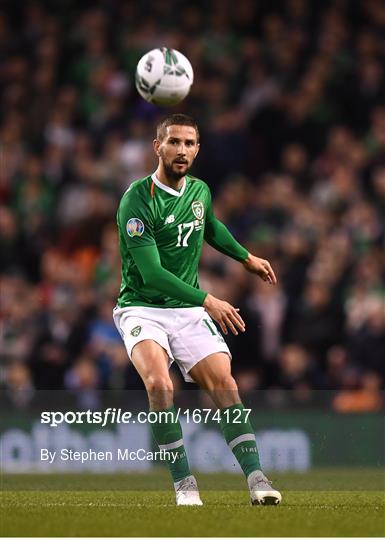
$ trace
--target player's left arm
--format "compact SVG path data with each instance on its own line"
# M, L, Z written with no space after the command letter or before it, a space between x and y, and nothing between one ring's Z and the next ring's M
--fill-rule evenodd
M249 252L247 257L242 263L245 269L251 273L257 274L262 279L267 282L274 285L277 283L277 279L269 261L255 256L250 253Z
M254 256L236 240L224 224L216 218L213 211L210 197L209 207L207 212L204 238L210 245L222 253L242 263L246 270L257 275L267 282L272 284L276 284L277 280L273 270L270 264L267 260Z
M217 219L212 212L207 215L206 220L204 237L207 243L222 253L238 261L243 262L248 257L248 251L240 244L236 240L224 224Z
M205 225L204 238L207 243L222 253L242 263L248 257L248 251L240 244L237 241L224 224L215 217L213 209L210 190L206 184L207 190L207 195L208 199L207 203Z

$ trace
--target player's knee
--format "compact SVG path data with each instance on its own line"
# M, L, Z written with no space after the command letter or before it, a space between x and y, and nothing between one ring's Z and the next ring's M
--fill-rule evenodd
M231 374L223 374L225 375L220 375L215 378L212 382L212 390L237 391L237 385L235 380L232 376Z
M172 394L173 390L173 385L171 380L168 376L160 375L151 375L144 381L146 389L149 394L168 393Z

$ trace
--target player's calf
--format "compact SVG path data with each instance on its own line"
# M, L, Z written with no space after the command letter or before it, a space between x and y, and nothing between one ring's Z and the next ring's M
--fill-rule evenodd
M161 452L163 451L164 459L169 469L175 486L183 486L187 478L193 478L190 471L186 452L184 445L182 429L179 421L177 412L173 406L163 410L153 411L156 421L151 422L151 426L154 438L158 445ZM183 492L187 490L178 487L179 491ZM196 481L195 483L196 490L197 492ZM192 488L190 491L194 491Z
M262 472L256 443L255 434L249 419L249 411L246 410L240 402L229 407L221 409L221 421L220 425L223 434L229 447L232 451L244 473L248 483L252 504L276 505L280 503L282 498L280 493L272 487L270 482Z

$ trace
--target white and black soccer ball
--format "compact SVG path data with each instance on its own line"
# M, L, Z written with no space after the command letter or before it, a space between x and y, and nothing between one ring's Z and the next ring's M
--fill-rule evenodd
M181 53L174 49L163 47L162 48L154 49L145 54L138 63L136 71L136 87L140 95L148 102L158 105L167 106L174 105L182 101L188 94L192 85L194 76L192 67L188 59Z

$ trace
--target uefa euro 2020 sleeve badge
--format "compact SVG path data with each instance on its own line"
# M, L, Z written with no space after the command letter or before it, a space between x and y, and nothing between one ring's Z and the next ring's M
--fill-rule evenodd
M142 236L142 235L144 231L144 225L142 221L138 218L130 218L127 222L126 228L128 236L133 237L138 236L138 237Z

